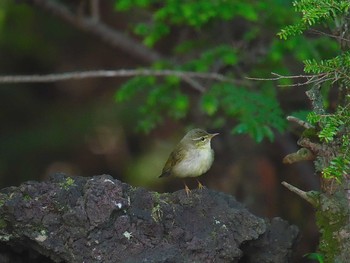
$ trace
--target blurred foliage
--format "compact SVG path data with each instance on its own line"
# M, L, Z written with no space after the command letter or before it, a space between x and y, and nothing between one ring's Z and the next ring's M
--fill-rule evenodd
M33 65L33 69L37 65L42 64L47 64L55 59L57 54L58 45L62 44L64 37L68 36L65 31L59 30L59 24L49 19L45 21L39 15L38 17L29 6L22 4L16 4L8 0L2 0L0 3L0 48L2 51L2 58L8 62L16 63L15 59L19 54L28 59L35 58L36 65ZM42 20L42 26L37 27L38 20ZM7 63L7 66L11 66L11 63Z
M214 84L208 92L202 96L202 105L203 111L210 115L214 115L220 108L222 113L229 117L234 117L238 119L239 123L234 127L232 131L239 134L248 133L259 142L265 137L268 137L271 141L274 137L272 127L279 131L283 130L285 126L285 123L282 117L282 113L278 103L268 92L264 92L250 91L244 88L235 86L225 83L220 83L218 84Z
M144 37L144 43L149 46L153 46L160 39L171 32L171 26L188 26L199 30L205 25L211 22L221 20L230 20L239 15L248 21L257 21L259 12L262 5L255 1L250 1L247 3L243 3L239 1L228 1L224 0L214 1L189 1L185 0L179 1L157 1L147 0L143 1L137 0L117 0L115 4L116 9L120 11L125 11L135 8L150 9L154 10L150 15L153 23L138 23L134 28L134 32L139 35Z
M231 127L232 132L248 134L258 142L265 138L274 139L274 131L283 131L286 126L283 112L276 98L277 90L273 82L250 82L245 79L246 76L269 78L272 72L289 75L293 65L304 60L319 59L334 55L339 49L334 40L325 37L313 38L299 36L283 42L276 39L270 33L277 33L284 24L297 23L299 19L290 6L290 1L270 0L262 2L233 0L229 1L191 1L117 0L115 4L116 11L134 13L132 31L143 38L144 44L151 47L169 38L173 40L169 50L168 58L154 64L152 68L202 72L216 72L240 81L240 85L201 80L201 85L206 87L206 91L196 96L186 90L184 84L177 78L166 78L138 77L127 82L116 93L116 102L127 102L134 99L142 98L138 108L139 116L136 128L148 133L168 117L175 119L182 119L197 110L211 122L208 126L219 128L224 126ZM292 84L291 79L280 79L279 84L288 85Z
M79 105L66 93L62 94L54 84L20 84L16 85L2 84L0 88L0 119L1 123L0 136L0 183L1 187L17 184L29 179L41 179L45 174L45 169L54 161L64 161L69 158L64 156L67 151L74 151L83 145L82 134L91 132L97 102L80 103ZM0 70L2 75L11 74L26 74L54 72L59 66L67 44L71 47L74 42L71 37L76 35L66 26L51 16L47 16L28 5L9 0L1 0L0 5Z
M324 263L324 258L322 254L318 253L310 253L303 256L311 260L315 260L320 263Z

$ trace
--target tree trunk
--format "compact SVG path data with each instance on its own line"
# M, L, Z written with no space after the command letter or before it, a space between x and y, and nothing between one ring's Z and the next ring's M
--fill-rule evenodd
M297 151L299 153L291 154L284 159L288 160L293 157L294 161L310 160L310 156L313 156L316 172L316 176L319 176L321 183L321 188L319 192L314 191L304 192L285 183L288 188L309 202L315 207L316 213L316 222L319 228L321 235L319 245L319 252L323 257L325 262L339 262L341 263L350 262L350 188L349 176L345 175L343 178L335 177L335 174L328 178L323 174L326 168L333 164L335 157L342 157L344 154L342 149L343 145L342 136L350 130L350 127L342 127L343 131L335 136L332 140L328 142L322 141L316 136L319 131L319 127L313 127L309 124L304 125L299 120L299 123L307 129L297 143L308 151ZM312 104L313 112L320 116L326 114L323 105L323 100L320 91L320 86L317 85L306 92ZM301 158L294 158L297 154ZM306 155L300 153L311 153Z

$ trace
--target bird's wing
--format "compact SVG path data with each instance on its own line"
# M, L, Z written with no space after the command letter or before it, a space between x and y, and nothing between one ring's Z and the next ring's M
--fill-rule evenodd
M167 162L166 162L162 171L162 174L158 177L166 177L171 175L172 171L171 171L173 167L177 164L184 158L185 151L182 147L178 147L178 145L173 152L172 151L170 155L168 158Z

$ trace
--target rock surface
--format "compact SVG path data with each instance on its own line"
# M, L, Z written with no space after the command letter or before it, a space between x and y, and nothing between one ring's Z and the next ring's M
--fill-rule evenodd
M11 187L0 191L0 262L102 262L106 263L125 262L257 262L290 262L292 250L298 236L298 229L279 218L270 221L254 216L231 196L208 189L196 190L188 197L183 190L172 193L161 194L140 188L134 188L107 175L91 177L68 177L62 174L55 174L47 182L28 182L16 187Z

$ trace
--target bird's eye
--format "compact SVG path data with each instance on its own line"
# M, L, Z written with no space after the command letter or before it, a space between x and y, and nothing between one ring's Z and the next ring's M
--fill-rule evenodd
M205 141L205 137L201 137L200 139L203 143Z

